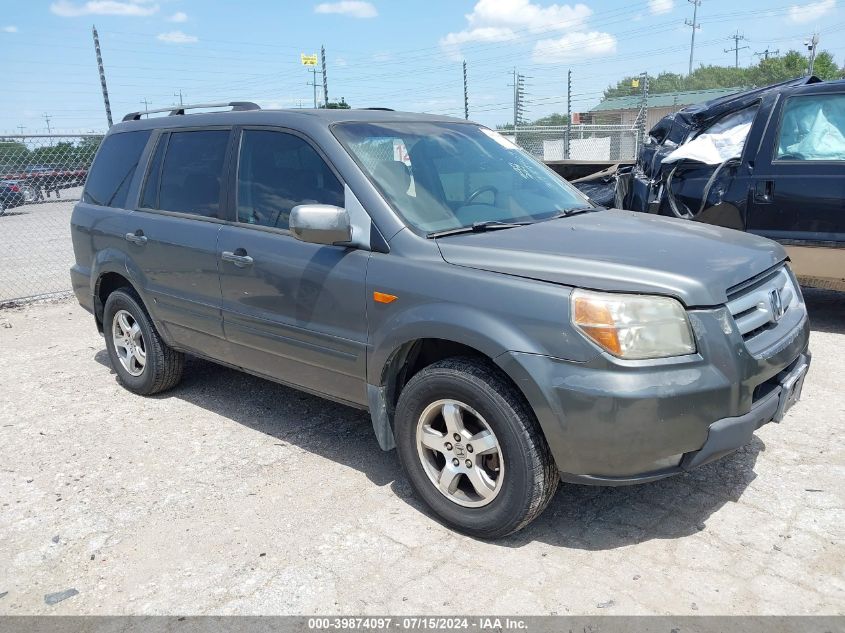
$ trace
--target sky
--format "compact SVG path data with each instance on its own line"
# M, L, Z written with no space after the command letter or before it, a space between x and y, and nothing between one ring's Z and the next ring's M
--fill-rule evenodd
M180 90L185 104L250 99L265 108L312 107L311 72L300 63L300 53L313 54L325 46L330 101L342 97L354 107L380 107L463 116L462 60L467 62L470 118L490 126L512 121L512 74L515 67L526 77L526 119L566 111L567 71L572 70L572 111L587 111L599 102L603 89L626 75L688 70L693 0L590 0L566 3L541 0L242 0L238 2L217 0L7 0L0 19L0 52L4 73L0 102L0 134L46 133L48 121L52 132L104 131L107 126L91 34L92 24L98 28L114 120L136 109L168 107L178 102ZM700 0L694 64L733 64L732 34L741 34L740 65L752 65L763 50L805 49L802 42L815 31L820 34L820 49L831 51L840 66L845 62L845 0L815 0L807 4L778 0Z

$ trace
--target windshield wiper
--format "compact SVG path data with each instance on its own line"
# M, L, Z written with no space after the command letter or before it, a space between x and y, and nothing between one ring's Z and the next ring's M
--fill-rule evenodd
M582 213L597 211L604 209L604 207L586 206L584 207L577 207L560 210L558 212L546 219L554 219L568 217Z
M513 222L491 221L484 221L482 222L476 222L471 225L439 231L431 232L427 234L427 238L435 238L464 233L483 232L494 230L513 228L523 226L530 224L529 222Z

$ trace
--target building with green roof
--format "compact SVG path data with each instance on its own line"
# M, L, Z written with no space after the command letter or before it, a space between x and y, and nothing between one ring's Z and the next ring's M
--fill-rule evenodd
M681 91L649 95L646 128L648 130L665 116L677 111L685 106L702 103L739 92L745 89L737 87L688 91ZM617 124L635 126L642 104L642 96L637 94L607 98L591 109L587 116L582 117L582 122L590 122L600 124Z

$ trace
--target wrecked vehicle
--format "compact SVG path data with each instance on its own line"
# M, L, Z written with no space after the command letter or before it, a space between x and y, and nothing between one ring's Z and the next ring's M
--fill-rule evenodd
M653 127L635 165L577 180L574 184L599 204L670 216L741 230L774 239L785 246L802 285L845 291L845 81L824 82L815 77L806 77L752 90L687 107L664 118Z

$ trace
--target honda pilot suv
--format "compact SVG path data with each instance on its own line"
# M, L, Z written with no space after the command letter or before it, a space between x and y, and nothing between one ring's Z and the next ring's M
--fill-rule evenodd
M758 426L780 419L799 396L810 361L806 307L782 247L768 239L714 226L632 212L602 209L502 136L482 126L450 118L376 110L262 110L249 102L237 102L227 111L188 113L185 107L151 119L130 113L105 136L71 220L76 263L70 272L79 303L93 313L120 384L136 394L155 394L177 385L188 353L368 411L380 448L396 451L414 490L443 522L475 537L497 538L522 528L542 512L561 481L604 486L648 482L696 468L747 444Z

